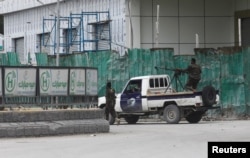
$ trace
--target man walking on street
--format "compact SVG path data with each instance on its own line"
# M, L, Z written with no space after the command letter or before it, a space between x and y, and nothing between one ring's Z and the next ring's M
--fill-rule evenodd
M116 97L115 95L115 91L111 86L111 82L108 82L106 86L106 105L105 112L106 120L108 120L110 124L113 124L115 121L116 117L116 113L114 108L115 106L115 101ZM109 121L109 114L111 114L111 118ZM119 125L119 122L118 123Z

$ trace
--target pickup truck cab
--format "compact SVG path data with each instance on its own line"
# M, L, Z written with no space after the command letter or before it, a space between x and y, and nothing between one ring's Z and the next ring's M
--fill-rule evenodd
M115 110L119 118L123 117L127 123L131 124L135 124L139 120L140 116L150 115L157 114L161 115L166 122L172 124L177 124L182 118L186 118L187 121L191 123L198 123L207 110L211 109L218 108L219 97L218 92L212 86L208 86L204 87L202 91L195 92L191 91L176 92L172 87L170 77L167 75L153 75L149 76L144 76L134 77L129 80L125 86L121 93L116 95L116 101ZM105 108L106 100L105 102L105 97L100 97L98 101L98 107ZM115 118L110 118L110 124L114 124Z

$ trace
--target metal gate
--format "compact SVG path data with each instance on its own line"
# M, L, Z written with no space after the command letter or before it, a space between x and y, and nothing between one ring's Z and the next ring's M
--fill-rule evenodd
M72 38L74 38L70 41L79 41L80 36L79 38L78 34L78 30L75 28L73 28L72 31ZM76 45L75 44L71 44L70 47L69 53L77 52L80 50L78 48L80 44Z
M51 45L50 33L43 33L45 34L41 34L40 37L40 42L39 40L40 44L39 43L41 50L41 52L45 52L49 54L50 54L50 47L51 49L50 45Z
M24 47L24 38L19 38L15 39L15 52L18 54L20 62L23 63L25 62L25 58Z
M110 24L109 22L111 21L100 21L102 22L91 23L89 24L93 26L93 31L94 29L93 36L93 40L97 42L93 43L93 49L96 50L110 50L110 44L111 46L110 40L111 42L110 35Z
M69 54L69 53L78 52L79 50L78 48L80 44L79 43L79 39L78 32L79 31L75 28L71 29L65 29L63 35L64 33L64 39L63 43L64 43L63 45L64 49L64 53ZM72 41L77 41L75 42L73 43ZM77 42L78 40L78 43L75 43ZM71 39L72 38L74 39Z

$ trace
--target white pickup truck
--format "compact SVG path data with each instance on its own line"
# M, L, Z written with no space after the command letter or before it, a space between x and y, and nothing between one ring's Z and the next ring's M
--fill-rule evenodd
M123 117L128 124L135 124L139 120L140 116L150 115L157 114L161 115L166 122L172 124L178 124L181 118L185 118L190 123L198 123L207 110L212 109L219 108L218 104L219 98L218 91L216 91L214 87L210 86L204 87L202 91L195 92L191 91L176 92L172 87L172 82L168 75L152 75L150 76L143 76L135 77L130 79L121 93L116 95L116 101L115 110L119 118ZM105 108L106 101L104 96L98 99L98 108ZM111 125L114 123L116 119L112 118L109 120Z

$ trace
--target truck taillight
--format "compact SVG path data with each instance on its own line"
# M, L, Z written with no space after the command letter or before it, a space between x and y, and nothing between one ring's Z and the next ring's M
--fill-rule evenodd
M196 103L196 107L200 107L201 105L201 103Z

